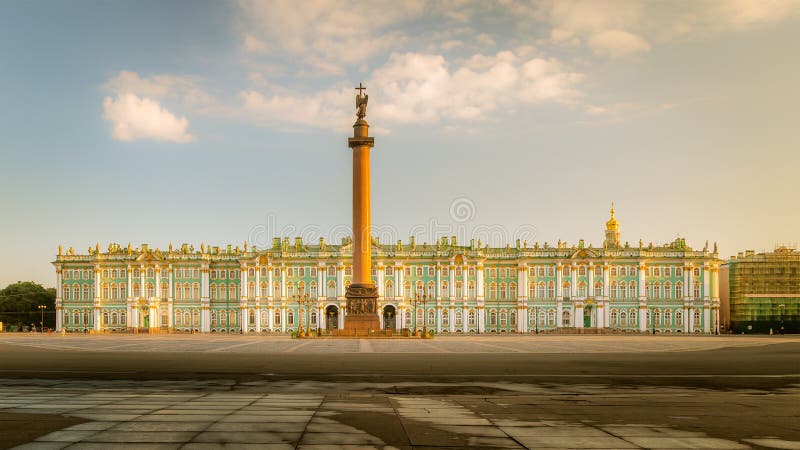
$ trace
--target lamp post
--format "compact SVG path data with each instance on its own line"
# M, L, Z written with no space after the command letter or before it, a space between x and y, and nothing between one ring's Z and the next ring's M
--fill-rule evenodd
M534 309L535 315L534 319L535 325L535 334L538 334L539 330L538 329L538 306L535 306Z
M311 335L310 320L310 308L313 302L314 302L313 298L305 294L300 295L295 297L297 303L305 308L306 312L306 329L308 330L307 334L310 336ZM303 337L306 333L304 332L302 322L298 331L298 336Z
M428 298L430 297L430 294L423 294L423 308L424 312L423 317L423 337L427 338L428 336L427 325L427 306L426 306Z
M46 311L47 306L45 305L38 305L38 309L42 312L41 313L40 332L43 333L43 327L44 329L43 322L43 318L45 309Z
M410 299L410 300L412 304L412 313L413 331L413 335L416 336L418 331L417 328L417 313L416 315L417 306L419 302L419 293L416 293L415 296Z
M784 310L786 306L785 304L781 304L777 306L780 312L779 332L782 336L784 333L783 316Z

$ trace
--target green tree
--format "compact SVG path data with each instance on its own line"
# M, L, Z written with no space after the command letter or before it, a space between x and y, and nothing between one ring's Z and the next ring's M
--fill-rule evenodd
M51 328L55 328L55 302L56 292L54 288L45 288L39 284L32 282L18 282L9 285L0 291L0 320L6 328L10 326L24 327L35 323L38 328L41 321L41 310L37 307L44 304L46 308L44 316L44 325Z

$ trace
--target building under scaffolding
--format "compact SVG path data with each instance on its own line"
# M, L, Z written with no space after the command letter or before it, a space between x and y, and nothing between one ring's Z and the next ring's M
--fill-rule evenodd
M769 332L771 328L777 334L783 326L786 332L800 332L800 251L790 246L780 246L770 253L755 253L752 249L731 258L726 265L730 311L730 329L737 333L744 332ZM723 285L720 293L725 296L726 290Z

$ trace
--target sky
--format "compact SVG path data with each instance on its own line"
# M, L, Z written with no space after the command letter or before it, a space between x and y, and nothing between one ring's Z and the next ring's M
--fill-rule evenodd
M0 26L0 286L23 279L54 285L53 261L59 244L84 254L89 246L117 243L167 248L168 244L269 246L273 236L337 242L348 233L351 210L351 152L345 144L355 117L355 86L363 82L370 97L367 115L376 144L372 152L372 221L382 242L433 241L438 236L456 235L462 244L473 238L501 246L515 241L601 244L611 201L615 203L623 241L662 244L681 236L694 248L718 241L721 258L747 249L770 250L780 243L800 242L800 201L797 184L800 142L800 56L800 1L724 0L652 2L591 0L526 2L510 0L393 1L52 1L32 0L5 4Z

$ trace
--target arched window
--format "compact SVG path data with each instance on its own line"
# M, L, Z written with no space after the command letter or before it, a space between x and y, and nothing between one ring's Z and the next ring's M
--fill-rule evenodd
M619 285L619 298L623 299L623 300L627 298L627 284L625 281L621 281Z
M637 298L638 296L637 289L637 285L636 281L631 281L629 284L629 297L633 299Z
M610 295L611 299L616 299L617 297L617 283L616 281L612 281L610 287Z
M562 311L562 325L563 327L567 327L571 326L571 322L570 321L571 317L570 312L565 310L566 311Z
M610 272L610 276L612 277L616 277L618 273L617 268L616 266L611 266Z
M517 288L517 284L513 282L509 284L509 297L510 299L514 299L518 298Z
M468 313L468 326L475 326L476 322L476 318L475 311L474 309L470 309Z
M311 282L309 285L309 296L314 299L318 298L317 291L317 286L316 282Z
M697 328L701 325L701 319L700 311L699 309L695 309L693 313L693 319L694 327Z
M671 283L668 281L664 283L664 296L667 300L672 298L672 287Z
M459 299L463 299L463 282L461 281L456 281L455 286L455 298L461 300Z
M298 283L298 290L297 295L298 295L302 296L306 294L306 287L305 283L301 281L301 282Z
M630 309L628 315L629 325L634 327L637 323L637 314L635 309Z
M507 286L504 282L499 285L499 290L500 300L505 300L508 298L507 295L508 291L507 290Z
M249 319L248 323L250 326L255 325L256 320L255 319L255 312L252 308L251 310L250 308L248 318Z
M683 324L683 314L681 310L677 310L675 313L675 322L676 326L682 326Z
M683 297L683 285L680 281L675 284L675 299L679 299Z
M237 290L237 286L234 284L230 284L228 288L228 295L230 300L234 300L238 299Z
M248 283L247 288L248 297L252 299L253 298L255 297L255 283L251 281L251 282ZM250 268L250 272L254 271Z
M495 283L490 283L489 288L489 300L493 300L497 298L497 284Z
M553 281L549 281L551 282L548 282L548 288L547 297L551 299L554 298L555 298L555 284Z
M536 284L535 282L531 282L530 284L529 282L528 297L531 299L538 298L538 296L536 290Z
M148 268L150 269L147 269L146 276L149 278L153 278L154 276L154 270L152 268Z
M403 288L403 294L404 298L409 299L412 297L411 290L411 285L409 282L405 282Z
M69 300L70 298L69 294L70 292L68 285L64 284L63 286L62 284L62 294L63 300Z
M102 315L102 320L101 324L104 326L108 326L109 324L109 313L106 311L104 311Z
M109 289L109 285L106 283L105 282L102 286L102 298L105 299L109 299L110 297Z
M81 296L81 290L80 286L76 285L73 288L73 300L84 300ZM88 295L88 289L85 285L84 287L86 288L86 292Z
M586 297L587 295L586 283L581 281L578 285L578 296L581 297Z
M556 310L552 309L549 309L547 313L547 325L550 326L554 326L556 323Z
M155 296L155 289L153 283L147 283L146 286L146 297L150 298Z
M266 282L261 282L260 287L260 295L262 298L266 298L268 295L268 286Z
M441 297L448 298L449 298L449 283L446 281L442 281L441 284Z
M492 326L496 326L497 324L497 313L495 310L491 310L490 313L490 325Z
M279 282L274 282L273 289L273 296L276 300L281 298L281 287ZM330 290L335 293L335 284L332 280L331 283L334 289Z
M424 291L424 285L422 281L421 280L417 280L415 284L416 292L414 293L418 296L423 296L425 292Z
M175 286L175 297L177 300L181 300L183 298L182 289L182 284L180 283L176 283ZM215 284L214 287L216 287Z
M504 308L503 310L500 310L500 325L501 327L505 327L507 324L507 312Z
M432 299L435 294L435 283L432 281L431 280L428 284L428 289L427 293Z
M572 297L571 296L571 283L568 281L564 281L562 285L562 296L566 298Z
M627 314L625 311L621 311L619 314L620 317L619 322L621 327L626 327L627 325Z
M436 317L434 309L429 309L428 312L428 316L427 318L428 322L428 326L432 326L435 325L435 317Z
M663 317L664 321L664 325L668 327L672 326L672 314L670 310L665 310L664 313Z
M112 311L111 316L111 325L114 326L118 325L118 315L116 311Z
M161 287L161 298L163 299L167 299L168 297L168 295L169 287L167 282L162 282Z
M516 312L515 310L511 310L509 313L509 322L510 326L514 327L517 324L516 319Z
M662 295L661 286L660 282L655 282L653 285L654 294L654 298L658 298L658 299L662 298Z
M384 293L386 298L393 299L394 297L394 286L392 280L387 280L385 283L385 293Z
M469 298L475 298L476 296L475 282L473 281L469 281L468 284L468 294Z
M616 309L612 309L610 315L610 326L615 328L618 324L618 312Z
M582 265L581 264L578 268L578 276L586 276L586 266Z
M446 327L449 326L449 309L444 309L442 312L442 325Z
M602 283L598 281L599 282L595 282L594 287L594 296L599 298L603 296L603 288Z
M290 327L294 325L294 312L291 310L290 309L287 313L287 326L291 326Z
M191 287L189 283L185 283L183 287L183 291L184 299L190 299L191 297Z

